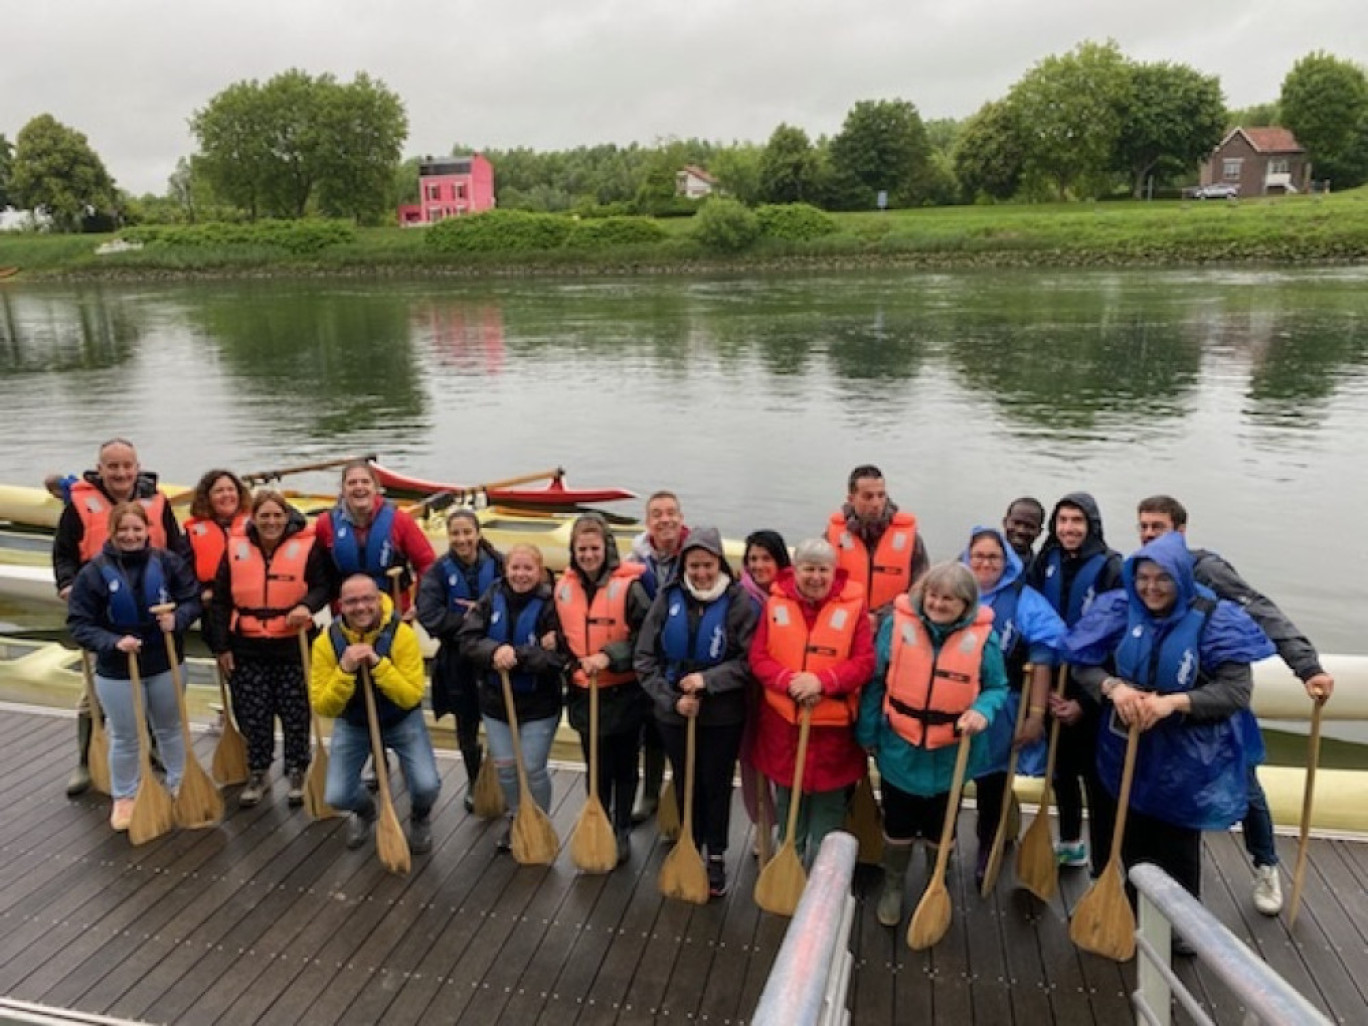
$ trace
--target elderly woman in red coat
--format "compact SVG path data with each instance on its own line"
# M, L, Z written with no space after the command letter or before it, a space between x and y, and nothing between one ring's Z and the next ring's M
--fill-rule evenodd
M794 843L799 854L814 856L824 836L842 825L853 788L866 771L866 754L853 736L860 690L874 673L875 653L863 586L838 569L835 549L821 538L802 541L795 549L792 568L781 571L767 601L749 652L750 669L763 688L754 756L758 769L777 784L778 819L781 831L786 832L793 785L802 711L809 711L811 722Z

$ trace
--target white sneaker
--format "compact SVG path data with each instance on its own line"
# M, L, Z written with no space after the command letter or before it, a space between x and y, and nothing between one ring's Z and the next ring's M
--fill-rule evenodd
M1253 902L1258 912L1267 916L1277 916L1283 908L1283 897L1279 874L1277 866L1257 866L1255 870L1255 876L1253 890Z

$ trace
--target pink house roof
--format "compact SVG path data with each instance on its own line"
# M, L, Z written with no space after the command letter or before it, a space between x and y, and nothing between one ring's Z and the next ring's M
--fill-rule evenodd
M709 172L694 165L686 165L682 170L686 173L711 184L716 184L716 179Z
M1299 153L1304 151L1288 128L1270 126L1249 128L1239 127L1233 129L1221 143L1222 148L1236 133L1244 135L1254 149L1261 153Z

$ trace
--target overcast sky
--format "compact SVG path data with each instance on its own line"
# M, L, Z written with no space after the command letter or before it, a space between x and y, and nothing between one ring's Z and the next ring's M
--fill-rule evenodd
M1368 63L1368 9L1362 0L992 0L487 0L45 0L0 4L0 131L12 141L27 119L44 112L85 133L123 189L162 193L177 159L194 149L186 120L219 90L240 79L264 79L293 66L346 79L361 69L382 80L405 100L411 124L405 155L447 152L453 144L548 149L603 142L650 142L664 136L763 141L780 121L802 126L813 136L838 130L846 110L860 99L902 98L914 101L924 118L964 117L1005 90L1038 60L1088 39L1114 38L1132 59L1178 61L1220 77L1229 106L1244 106L1276 99L1283 77L1297 58L1317 48Z

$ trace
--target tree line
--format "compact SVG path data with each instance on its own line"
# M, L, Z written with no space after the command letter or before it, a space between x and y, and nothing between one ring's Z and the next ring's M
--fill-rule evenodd
M1344 189L1368 182L1368 74L1362 66L1323 52L1308 53L1286 74L1278 101L1236 111L1226 109L1219 79L1180 63L1133 61L1111 42L1087 42L1036 63L1005 93L965 119L925 120L907 99L860 100L850 108L838 133L814 138L801 126L780 123L764 143L669 139L649 145L596 145L556 151L482 149L494 166L498 205L506 209L653 214L693 213L697 204L675 197L675 174L688 163L707 169L726 194L749 205L801 202L832 210L904 207L980 202L1090 199L1182 183L1235 124L1288 127L1311 156L1316 175ZM267 80L234 82L190 116L198 151L180 160L164 194L135 198L121 192L84 135L43 113L21 128L13 144L0 133L0 209L7 204L44 211L59 231L102 225L110 220L157 223L333 216L371 224L391 223L396 203L417 201L419 157L401 160L409 124L403 101L382 82L360 72L349 82L292 69ZM452 153L475 152L479 148L457 144Z

